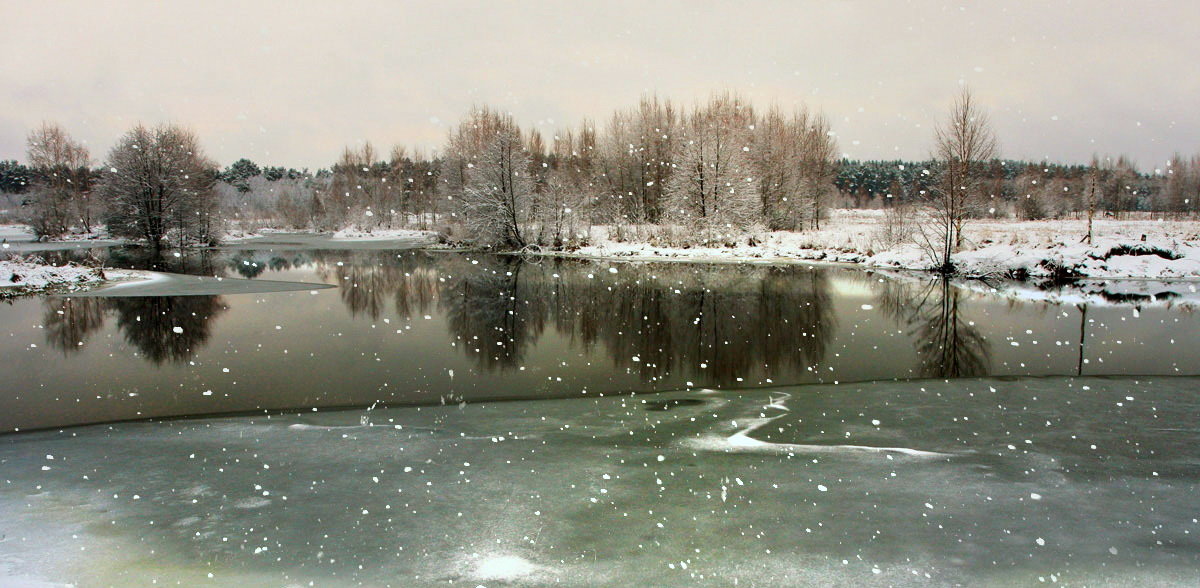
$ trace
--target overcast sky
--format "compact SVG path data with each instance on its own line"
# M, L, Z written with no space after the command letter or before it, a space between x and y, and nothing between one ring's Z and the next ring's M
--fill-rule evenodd
M932 129L963 82L969 85L992 117L1006 157L1084 162L1094 153L1132 155L1145 170L1159 167L1173 152L1200 153L1200 2L805 2L472 2L127 2L117 1L69 3L1 0L4 26L0 34L0 159L24 159L25 134L43 119L61 123L101 161L118 136L136 123L179 122L197 131L209 155L224 165L244 156L262 164L317 168L330 165L345 145L367 139L384 149L396 144L436 149L453 123L473 104L486 103L510 111L525 125L551 130L590 117L601 120L648 91L690 104L718 90L735 89L760 106L807 104L830 115L842 149L851 158L925 158L930 150Z

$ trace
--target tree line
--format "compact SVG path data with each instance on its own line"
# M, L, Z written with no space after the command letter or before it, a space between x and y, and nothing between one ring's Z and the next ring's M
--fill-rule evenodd
M443 147L431 153L396 146L383 153L367 142L347 147L331 167L313 172L238 160L223 170L206 156L195 134L177 125L136 126L120 138L97 167L87 148L56 124L44 123L27 136L27 162L0 161L0 191L8 196L10 218L28 223L40 237L52 238L105 226L111 235L143 241L154 247L216 243L232 219L244 229L262 226L313 230L416 228L439 230L449 239L497 249L564 248L585 243L593 225L610 225L618 238L655 239L671 244L731 243L756 230L817 230L831 207L920 207L938 233L925 239L943 261L956 248L966 219L991 215L1029 219L1145 211L1180 216L1200 213L1200 157L1176 156L1165 168L1144 174L1128 157L1096 158L1086 165L1003 160L986 116L968 91L963 91L935 135L928 161L853 161L840 157L831 126L825 115L806 109L757 108L736 93L721 93L687 107L652 95L600 122L589 120L549 134L522 128L511 114L485 106L474 107L449 132Z

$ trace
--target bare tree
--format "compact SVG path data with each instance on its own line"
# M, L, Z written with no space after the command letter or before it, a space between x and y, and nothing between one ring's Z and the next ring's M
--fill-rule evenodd
M667 180L673 171L673 158L678 152L680 117L674 105L669 101L653 95L642 96L637 107L616 112L610 120L605 134L598 140L597 173L600 185L604 187L612 218L604 220L622 220L633 223L658 222L661 216Z
M949 118L935 130L935 158L940 167L938 181L931 192L932 234L926 233L926 244L933 255L937 270L943 273L953 273L954 267L951 256L960 247L963 226L974 212L979 198L978 187L987 161L997 157L998 145L987 116L977 104L969 89L964 88L953 104Z
M190 240L214 242L218 236L217 200L213 188L216 180L217 166L205 156L194 133L178 126L167 124L152 129L139 125L127 132L110 151L100 186L100 194L111 204L107 224L114 235L143 239L158 251L168 237L175 237L182 244Z
M556 135L548 159L549 169L545 175L545 185L536 198L535 215L539 224L538 243L559 249L581 237L579 230L586 217L588 205L596 197L596 186L594 180L595 133L589 122L585 122L579 133L568 130Z
M27 156L34 175L33 189L31 193L31 209L26 219L39 237L58 237L69 231L73 223L78 222L84 231L91 232L92 210L89 204L90 160L88 149L84 145L73 140L60 125L44 122L27 136Z
M1083 240L1088 245L1093 244L1093 222L1098 200L1097 195L1098 186L1100 181L1100 171L1098 157L1094 156L1087 175L1087 184L1085 194L1085 203L1087 214L1087 232Z
M379 214L386 208L384 204L384 175L388 166L377 161L376 151L370 142L365 142L358 147L345 147L337 163L332 168L332 174L328 188L323 195L322 208L323 215L318 224L322 230L339 230L354 222L369 230L379 225L382 218Z
M677 168L668 181L666 196L665 216L672 222L699 229L704 240L723 237L752 227L761 216L761 197L757 178L750 157L752 141L751 131L755 120L751 106L734 95L713 96L709 103L689 116L677 161Z
M805 110L796 111L788 118L778 107L774 107L761 117L756 125L752 157L758 182L763 216L770 230L793 230L798 226L803 227L803 203L800 197L802 182L801 178L804 140L804 134L808 124L809 113Z
M828 119L822 113L810 117L802 135L801 162L802 166L801 181L801 196L810 212L807 217L811 229L820 229L820 222L827 214L829 194L834 190L833 181L837 171L837 144L833 137Z
M524 230L529 223L534 190L530 167L531 160L520 130L511 115L498 113L485 108L477 108L471 112L451 135L445 168L452 199L456 198L460 218L472 240L484 245L523 248L529 243Z
M1175 218L1182 218L1196 209L1197 198L1200 194L1200 157L1193 157L1190 161L1177 153L1168 163L1165 191L1165 207Z

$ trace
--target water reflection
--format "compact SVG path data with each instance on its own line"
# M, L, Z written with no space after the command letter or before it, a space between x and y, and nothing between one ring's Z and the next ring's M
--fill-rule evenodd
M651 271L623 273L611 280L592 277L585 271L567 269L556 281L554 315L556 329L587 346L602 345L618 367L635 369L646 382L678 374L721 385L733 384L742 379L777 377L783 370L806 371L822 361L836 326L828 280L823 272L801 267L742 267L707 273L703 268L669 264L652 267Z
M752 376L769 377L781 370L808 371L822 360L836 326L828 278L824 271L803 267L723 267L719 269L682 264L649 264L613 266L557 260L530 261L509 257L443 255L420 252L386 256L360 251L352 261L329 258L318 252L313 255L319 277L340 284L340 296L351 314L377 320L387 313L389 300L403 320L430 313L435 308L445 315L448 332L463 351L485 370L518 368L548 327L585 353L600 345L618 368L635 370L646 383L661 380L671 375L694 376L708 382L727 385Z
M44 322L47 344L65 354L76 353L85 347L89 335L101 329L108 314L115 316L116 326L124 335L126 341L137 349L143 357L156 364L167 362L183 363L192 358L211 336L212 322L228 308L221 296L180 296L175 297L73 298L47 298L44 303Z
M139 349L145 357L157 365L169 361L183 363L190 359L210 338L212 321L228 308L220 296L181 296L177 297L134 297L109 299L116 316L117 324L124 334L127 341Z
M990 345L977 326L963 317L963 291L951 285L947 279L922 281L883 280L878 284L878 307L897 323L909 328L908 334L913 337L919 360L918 373L924 377L950 378L978 376L988 372L991 352Z
M416 320L438 315L455 347L483 371L519 369L531 360L529 354L550 332L565 348L550 351L555 355L601 353L618 369L637 375L642 383L684 379L707 385L731 385L752 381L801 381L824 363L839 326L830 270L801 266L704 266L663 263L619 264L414 251L199 252L178 258L157 258L137 249L110 251L109 264L125 267L151 267L192 274L258 278L266 272L307 271L338 287L340 300L351 316L376 322L382 319ZM857 274L840 278L872 292L877 309L902 329L915 353L911 376L949 378L991 374L993 347L981 326L964 317L970 294L946 281L881 279ZM115 299L52 299L45 302L45 337L50 346L69 354L81 350L88 334L103 327L104 317L111 315L127 341L154 363L187 361L211 334L212 322L226 310L226 301L218 297ZM1080 373L1083 360L1071 362Z
M527 351L542 334L549 318L551 283L546 280L541 265L523 263L515 258L500 258L472 271L461 267L460 276L449 278L445 295L439 297L447 319L448 329L460 347L484 369L512 368L520 365Z
M159 416L277 408L436 403L441 399L541 398L708 387L737 388L765 385L923 377L1141 373L1193 373L1196 367L1173 351L1199 344L1194 314L1165 304L1140 311L1102 304L1076 307L1049 302L1013 302L943 282L809 266L717 265L550 260L425 251L245 250L155 260L124 254L127 262L219 275L332 283L339 291L175 297L22 299L0 317L2 370L12 394L0 399L0 429ZM119 389L139 390L137 396L114 397Z
M162 254L149 248L135 247L111 248L107 254L106 264L111 267L158 271L182 274L223 277L227 274L222 262L224 256L222 252L209 249L189 250L183 253Z
M88 336L103 327L106 313L106 301L101 298L47 298L44 302L43 322L45 329L47 344L51 347L60 350L67 355L79 352L83 347Z

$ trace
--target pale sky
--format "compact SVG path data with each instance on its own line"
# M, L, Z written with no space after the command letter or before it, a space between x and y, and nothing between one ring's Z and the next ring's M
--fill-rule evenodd
M632 106L645 91L690 104L718 90L738 90L758 106L806 104L829 115L843 152L853 158L927 158L932 128L964 82L990 112L1005 157L1086 163L1092 154L1130 154L1147 171L1161 166L1172 153L1200 154L1200 2L924 2L577 2L438 1L434 2L51 2L0 0L0 159L24 159L25 135L42 120L61 122L101 162L117 137L136 123L181 122L197 132L208 154L224 166L243 156L270 166L327 167L346 145L368 140L384 151L395 144L436 149L453 123L474 104L485 103L512 112L522 124L549 131L590 117L604 121L614 108Z

